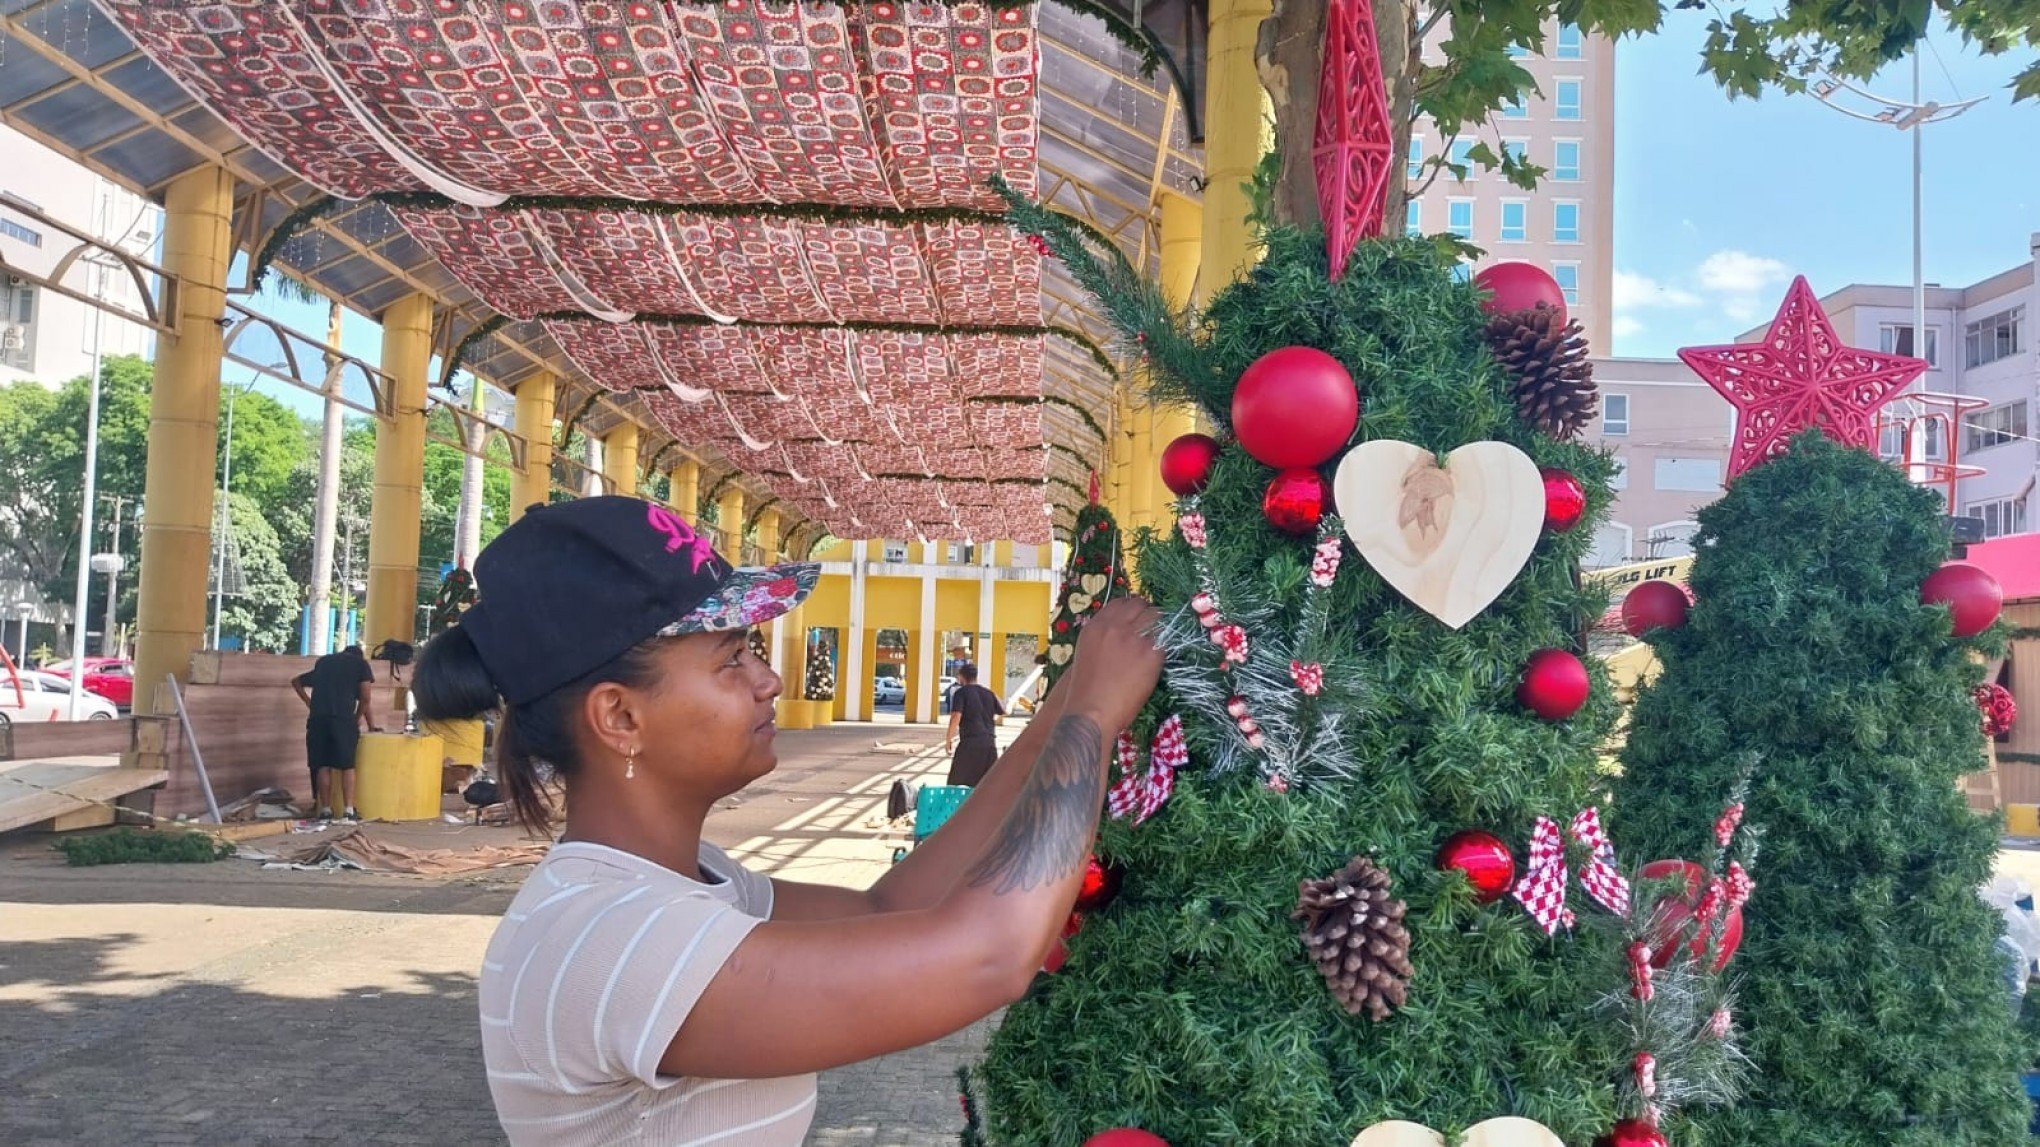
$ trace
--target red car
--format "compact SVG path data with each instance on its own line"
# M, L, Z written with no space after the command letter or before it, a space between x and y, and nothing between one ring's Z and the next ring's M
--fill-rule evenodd
M123 658L89 657L84 659L83 685L86 690L105 698L124 711L131 708L134 685L132 661ZM71 663L67 660L44 667L44 671L68 678Z

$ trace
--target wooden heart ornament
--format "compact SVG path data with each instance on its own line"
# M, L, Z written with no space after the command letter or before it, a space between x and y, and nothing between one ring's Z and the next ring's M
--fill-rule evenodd
M1487 1121L1469 1129L1461 1141L1465 1147L1565 1147L1558 1136L1540 1124L1520 1117L1505 1117ZM1440 1133L1414 1123L1393 1120L1362 1131L1350 1147L1445 1147L1446 1139Z
M1343 457L1334 479L1335 498L1347 533L1362 557L1405 597L1452 628L1458 629L1492 603L1523 569L1544 527L1544 491L1538 466L1520 449L1498 441L1473 442L1449 453L1442 468L1432 452L1404 441L1378 440L1356 446Z

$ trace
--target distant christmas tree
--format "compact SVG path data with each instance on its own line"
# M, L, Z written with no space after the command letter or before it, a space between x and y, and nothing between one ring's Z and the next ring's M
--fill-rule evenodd
M1080 511L1076 520L1070 559L1064 572L1062 592L1052 619L1045 677L1051 687L1068 667L1082 624L1107 601L1132 592L1122 554L1120 530L1111 512L1094 500Z
M836 686L835 673L831 649L827 645L812 643L808 647L808 655L804 695L807 700L820 701L834 701Z

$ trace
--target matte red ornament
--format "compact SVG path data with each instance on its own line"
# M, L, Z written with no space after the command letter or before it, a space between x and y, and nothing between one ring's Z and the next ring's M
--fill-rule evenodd
M1465 874L1481 903L1488 903L1499 899L1515 885L1516 871L1515 859L1509 846L1497 836L1481 830L1469 829L1455 834L1444 842L1436 855L1436 866L1442 870L1457 870Z
M1583 519L1587 505L1586 489L1576 476L1565 470L1553 467L1540 468L1545 497L1545 528L1556 533L1568 532Z
M1678 356L1736 408L1736 427L1727 471L1731 478L1785 452L1792 437L1814 427L1839 443L1870 451L1875 443L1874 412L1895 398L1928 368L1924 359L1853 349L1842 342L1804 277L1796 278L1762 342L1681 349Z
M1269 523L1282 532L1300 536L1315 532L1322 519L1325 507L1330 499L1330 486L1318 471L1304 466L1281 471L1269 484L1264 494L1263 509Z
M1248 367L1238 380L1230 408L1235 436L1248 453L1263 464L1279 469L1320 465L1338 453L1348 442L1359 422L1358 391L1349 373L1333 356L1313 348L1294 346L1268 352Z
M1660 1132L1643 1119L1627 1119L1619 1122L1609 1133L1595 1140L1595 1147L1669 1147L1669 1140Z
M1508 314L1543 306L1558 311L1557 327L1563 328L1569 318L1563 289L1548 271L1534 264L1518 261L1506 261L1490 265L1476 274L1473 279L1474 286L1487 294L1481 302L1482 311L1491 315Z
M1380 237L1385 229L1384 211L1389 180L1399 165L1393 159L1393 134L1370 0L1330 0L1326 12L1326 29L1314 139L1313 158L1321 216L1326 224L1330 279L1340 281L1351 254L1360 239Z
M1083 1147L1169 1147L1167 1141L1158 1136L1144 1130L1132 1128L1118 1128L1093 1135L1085 1141Z
M1570 652L1559 649L1545 649L1532 654L1526 664L1517 694L1518 701L1547 721L1565 720L1577 712L1588 700L1591 684L1584 664Z
M1703 866L1689 861L1670 859L1651 862L1639 871L1638 881L1657 881L1683 876L1686 883L1686 893L1670 895L1659 901L1645 934L1653 951L1652 964L1658 968L1669 967L1683 941L1694 960L1705 960L1709 939L1699 934L1694 912L1710 883L1710 875ZM1744 927L1741 906L1725 908L1720 921L1715 971L1725 968L1741 943ZM1689 933L1693 937L1689 943L1683 940Z
M1620 608L1625 631L1634 637L1642 638L1655 629L1682 627L1686 622L1691 603L1687 590L1678 584L1660 578L1639 583L1624 599Z
M1954 636L1962 638L1973 637L1990 628L2002 611L2003 589L1994 576L1980 567L1965 562L1950 562L1943 565L1927 578L1921 588L1921 602L1928 605L1947 604L1951 609Z
M1176 438L1165 447L1160 461L1161 477L1165 485L1179 497L1187 497L1202 492L1210 479L1212 470L1221 449L1220 443L1212 437L1199 433L1191 433Z
M1123 871L1120 867L1103 862L1094 855L1087 857L1085 872L1074 905L1075 912L1081 914L1094 912L1103 909L1116 898L1122 881Z

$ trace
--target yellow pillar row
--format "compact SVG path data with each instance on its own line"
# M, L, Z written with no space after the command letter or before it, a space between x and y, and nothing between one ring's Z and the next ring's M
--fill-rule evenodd
M744 530L745 498L742 490L733 485L726 488L717 498L718 514L718 528L722 537L717 547L732 564L742 565L741 550Z
M427 395L433 304L429 296L414 293L392 305L385 313L380 367L392 383L392 413L379 421L376 435L374 492L372 497L368 589L364 635L369 649L386 640L410 641L415 638Z
M1204 221L1203 205L1173 192L1164 192L1160 197L1160 285L1169 304L1182 311L1194 303L1203 255ZM1185 403L1155 409L1152 453L1145 464L1153 474L1151 521L1158 530L1167 530L1174 525L1173 503L1175 496L1159 479L1160 455L1174 439L1198 430L1197 410Z
M634 423L626 422L611 430L604 440L603 455L603 474L610 481L612 493L623 496L636 497L639 491L638 468L640 441L640 428Z
M221 328L232 248L233 178L222 169L207 167L176 178L166 190L162 264L179 282L174 319L178 337L159 340L150 404L137 627L135 713L157 714L156 693L166 674L187 681L191 654L201 646L206 622L206 588L209 573L223 332Z
M1250 204L1246 189L1263 155L1272 147L1272 104L1260 81L1255 56L1261 23L1272 14L1272 0L1211 0L1209 9L1208 64L1205 111L1206 173L1202 259L1206 294L1212 294L1241 276L1255 263L1257 247L1248 220Z
M556 379L550 372L541 372L524 381L516 390L515 429L527 442L525 466L513 472L510 514L512 522L522 517L528 507L550 501L551 471L556 394Z
M696 524L700 518L699 501L699 463L690 459L677 465L669 474L669 499L674 510L691 525Z

